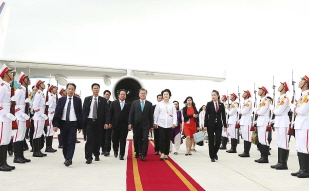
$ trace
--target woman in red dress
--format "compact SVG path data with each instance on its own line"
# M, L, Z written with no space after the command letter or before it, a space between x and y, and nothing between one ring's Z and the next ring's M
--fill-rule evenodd
M199 130L199 115L192 97L190 96L189 96L185 99L184 104L186 105L183 109L184 127L184 132L186 136L186 156L191 155L191 149L193 142L194 144L193 134L196 133L197 130Z

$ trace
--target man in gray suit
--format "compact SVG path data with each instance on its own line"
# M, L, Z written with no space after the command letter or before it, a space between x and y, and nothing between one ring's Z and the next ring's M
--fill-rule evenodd
M146 100L147 93L146 89L141 88L139 91L139 95L140 99L133 102L131 106L129 117L129 127L128 125L129 130L133 130L133 136L135 151L135 158L139 158L140 155L141 157L141 161L146 161L145 156L146 158L148 147L148 134L150 129L152 132L153 126L153 110L152 103Z

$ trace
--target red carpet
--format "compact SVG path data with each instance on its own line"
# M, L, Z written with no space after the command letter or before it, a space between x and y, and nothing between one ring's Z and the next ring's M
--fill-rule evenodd
M134 159L134 148L132 142L133 141L129 141L129 145L127 163L127 191L140 190L150 191L155 190L182 190L180 191L189 190L205 190L170 158L165 161L159 161L159 155L155 155L153 143L151 141L149 144L148 153L146 159L148 160L145 162L140 161L140 159Z

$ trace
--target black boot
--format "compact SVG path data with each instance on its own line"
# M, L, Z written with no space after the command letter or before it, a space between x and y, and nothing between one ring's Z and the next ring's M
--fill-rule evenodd
M21 150L24 148L21 148L20 143L21 142L15 142L13 143L14 151L14 158L13 162L16 163L25 163L25 162L21 157Z
M24 156L24 150L21 150L21 158L26 162L31 162L31 160L30 159L26 159ZM21 147L20 145L21 148L22 146L24 143L25 142L20 142Z
M228 138L226 137L222 137L222 144L220 148L218 149L222 150L226 150L227 148L226 147L228 140Z
M302 159L303 167L303 171L298 174L297 177L300 178L309 178L309 154L306 154L302 153Z
M38 143L38 152L44 157L48 155L46 154L41 152L41 150L43 147L42 145L41 147L42 141L42 137L37 140L39 140ZM44 136L43 138L43 144L44 142Z
M236 149L237 145L237 139L231 139L231 149L225 152L232 153L237 153Z
M282 149L278 147L278 161L276 165L272 165L269 167L273 168L277 168L280 164L281 158L281 151Z
M11 166L7 164L7 152L4 153L3 161L4 165L12 170L16 169L15 168L15 166ZM8 150L8 145L6 145L4 146L6 151Z
M53 152L51 153L58 151L52 148L53 136L49 136L47 137L46 138L46 147L45 152Z
M43 156L39 151L39 142L41 141L38 137L37 139L33 139L33 144L32 142L33 146L33 157L43 157Z
M276 168L276 170L287 170L288 168L287 163L289 155L289 150L281 149L280 163Z
M0 147L0 171L11 171L12 169L6 166L4 162L5 159L4 158L5 153L7 153L7 148L6 150L4 145L3 145L1 146Z
M40 139L39 146L40 146L39 149L40 150L44 148L45 140L45 136L43 135L38 139Z
M296 176L302 172L304 170L302 158L302 153L298 152L297 154L300 168L298 172L292 173L291 174L292 176Z
M249 151L250 151L251 146L251 142L247 141L244 141L244 152L241 154L238 155L241 157L250 157Z
M58 134L58 140L59 144L58 148L63 148L62 141L62 135L60 134Z
M268 159L269 147L270 146L264 145L260 146L263 147L262 158L259 162L258 160L258 163L269 163Z
M260 153L260 157L261 158L257 159L253 161L258 162L263 159L263 146L259 143L257 146L261 154Z

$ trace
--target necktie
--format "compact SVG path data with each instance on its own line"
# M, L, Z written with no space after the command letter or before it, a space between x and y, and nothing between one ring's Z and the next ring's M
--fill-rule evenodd
M93 109L93 119L96 119L97 117L97 99L95 96L94 100Z
M144 108L144 99L141 103L141 109L143 112Z
M70 120L70 113L71 103L71 99L73 98L69 98L69 102L67 106L66 119L67 122L71 121Z
M218 111L218 102L216 102L216 114Z

